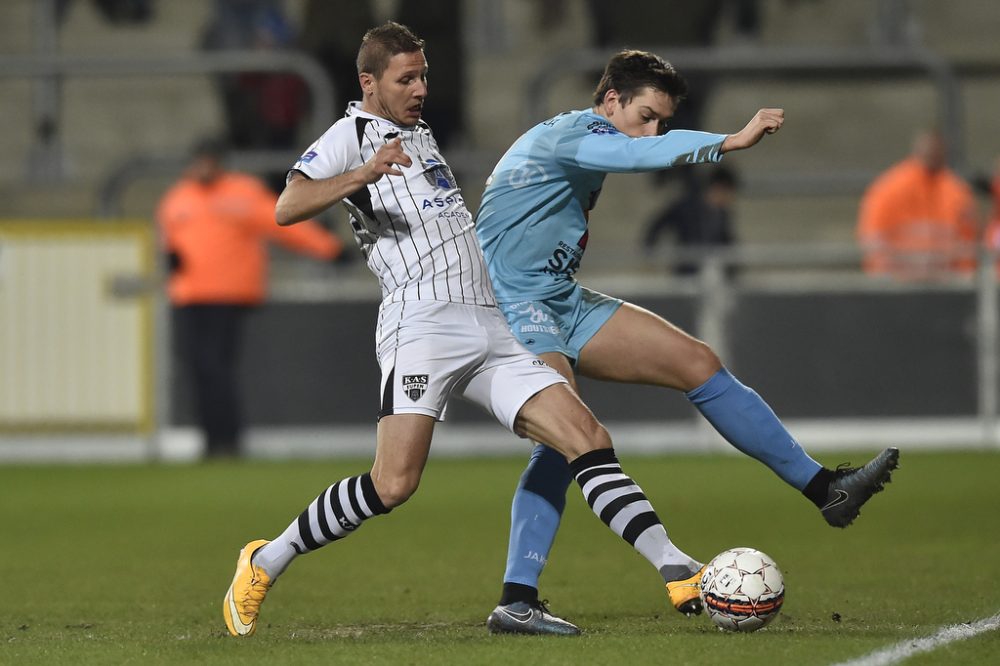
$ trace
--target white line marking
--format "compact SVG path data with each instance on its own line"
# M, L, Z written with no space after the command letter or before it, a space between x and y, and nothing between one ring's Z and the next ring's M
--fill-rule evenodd
M894 645L852 660L838 663L832 666L886 666L898 663L916 654L932 651L949 643L966 639L988 631L997 630L1000 626L1000 612L990 617L985 618L969 623L965 623L944 627L931 636L903 641Z

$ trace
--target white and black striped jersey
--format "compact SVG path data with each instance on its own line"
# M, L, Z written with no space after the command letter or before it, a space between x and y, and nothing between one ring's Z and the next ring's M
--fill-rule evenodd
M379 279L383 294L383 303L417 300L429 300L488 306L497 304L475 231L473 218L467 209L454 177L441 155L428 125L422 121L413 127L401 127L388 120L362 111L358 102L351 102L345 116L323 134L293 166L292 170L314 179L334 177L362 166L381 146L397 137L402 138L402 147L413 163L408 167L396 166L404 176L386 175L342 201L350 214L354 234L371 270Z

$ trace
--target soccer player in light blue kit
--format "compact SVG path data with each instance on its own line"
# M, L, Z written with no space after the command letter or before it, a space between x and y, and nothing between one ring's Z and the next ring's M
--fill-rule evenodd
M518 339L575 385L574 373L600 380L653 385L682 391L703 415L734 447L762 462L814 503L831 526L846 527L859 513L861 505L882 488L897 464L898 450L890 447L862 468L830 470L809 457L758 394L738 381L723 365L711 348L650 311L580 286L573 277L587 247L589 218L607 173L645 172L685 164L719 161L726 152L750 148L781 128L785 116L782 109L761 109L741 131L730 135L678 130L662 133L687 87L673 66L649 52L623 51L611 59L596 90L593 108L562 113L524 133L501 159L488 180L478 214L477 231L501 309ZM564 624L556 624L543 615L528 616L524 610L538 604L538 579L550 552L572 477L566 460L553 449L537 444L515 494L503 596L486 623L491 631L513 633L567 633ZM697 589L702 570L662 573L671 603L685 615L701 612Z

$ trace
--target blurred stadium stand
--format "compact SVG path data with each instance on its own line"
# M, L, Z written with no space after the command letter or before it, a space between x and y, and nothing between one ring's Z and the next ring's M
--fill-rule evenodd
M939 121L957 142L956 166L969 177L986 170L1000 152L1000 41L1000 4L965 0L945 4L928 0L761 0L761 32L753 44L723 30L713 51L671 51L670 45L645 45L692 67L730 68L706 109L705 130L736 131L761 106L784 106L789 119L783 131L759 149L726 159L744 173L745 186L736 214L741 248L711 261L745 265L740 281L727 283L717 269L703 272L701 279L668 279L664 266L678 257L665 252L650 261L637 251L642 225L673 191L636 176L608 176L598 208L582 281L653 308L714 344L740 373L761 390L802 439L814 445L865 445L880 441L997 446L997 296L992 271L931 285L886 283L861 275L853 239L858 197L870 178L906 153L914 129ZM47 0L7 0L0 9L0 220L104 218L148 219L194 139L222 130L225 120L211 77L200 68L232 67L238 56L198 51L199 36L209 17L211 2L156 2L151 20L133 25L109 24L88 1L72 2L58 30L46 17ZM378 287L362 266L329 269L287 259L277 252L270 305L257 314L245 352L254 359L244 380L251 419L250 450L259 455L325 455L369 452L378 379L371 342ZM561 24L541 29L534 3L522 0L466 0L467 130L463 142L447 153L474 211L491 165L528 123L556 111L587 106L593 84L582 72L608 54L588 49L591 31L582 1L566 0ZM155 351L153 424L109 446L114 437L61 426L26 434L0 406L0 458L99 456L144 458L166 441L181 456L198 450L183 427L191 422L183 377L173 377L168 332L161 315L149 341ZM584 383L585 397L626 449L719 448L678 395L668 399L658 391ZM464 405L454 404L437 449L463 451L466 441L485 441L489 450L514 451L509 436ZM355 93L314 85L323 99L299 133L305 147ZM258 151L235 155L234 167L260 172L285 168L297 155ZM0 396L19 389L9 360L0 369ZM0 306L12 284L0 235ZM310 79L314 69L304 56L288 54L285 65ZM303 14L304 0L286 2L293 21ZM339 209L328 221L348 234ZM37 308L55 307L40 289ZM7 329L16 328L19 315L10 311ZM375 2L381 13L391 11L393 2ZM294 339L296 345L279 347L272 341Z

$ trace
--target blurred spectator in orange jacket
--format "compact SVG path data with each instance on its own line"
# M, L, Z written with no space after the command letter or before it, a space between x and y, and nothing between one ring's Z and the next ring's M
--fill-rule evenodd
M911 156L887 170L870 185L861 202L857 232L858 240L865 254L863 267L868 273L886 275L909 280L935 279L957 272L968 273L975 267L974 246L977 234L975 204L971 187L946 166L946 145L938 131L923 131L916 136Z
M198 424L205 436L207 456L238 456L242 424L237 377L238 354L246 313L265 299L269 241L320 260L331 261L342 256L343 241L314 221L290 227L279 227L273 218L277 196L261 180L249 175L227 171L223 166L224 146L216 141L199 143L182 178L164 194L157 211L163 247L171 265L167 292L174 309L173 323L180 360L191 373Z

